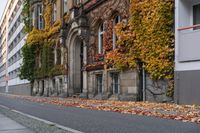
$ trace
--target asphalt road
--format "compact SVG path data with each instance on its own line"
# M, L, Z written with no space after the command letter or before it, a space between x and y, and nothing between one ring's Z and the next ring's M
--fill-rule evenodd
M36 103L22 100L18 100L2 96L0 96L0 105L3 105L21 112L47 120L67 127L87 133L200 133L200 125L192 123L186 123L178 121L162 119L158 118L141 116L124 114L109 112L100 111L85 109L69 107L64 107L55 105Z

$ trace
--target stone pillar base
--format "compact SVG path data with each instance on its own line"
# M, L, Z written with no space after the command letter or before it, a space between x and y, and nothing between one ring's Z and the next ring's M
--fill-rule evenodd
M57 93L53 93L51 96L52 97L57 97L59 95Z
M95 94L97 93L89 93L88 96L89 99L94 99L95 98Z
M68 97L68 93L66 92L64 92L60 94L59 97L63 98L67 98Z
M72 88L71 87L68 91L68 96L71 97L74 95L74 92Z
M97 94L94 98L94 99L99 100L107 100L109 98L109 94L105 93L106 94Z
M84 99L88 99L88 94L86 93L81 93L79 97Z
M49 97L49 95L50 94L46 93L42 96L47 97Z

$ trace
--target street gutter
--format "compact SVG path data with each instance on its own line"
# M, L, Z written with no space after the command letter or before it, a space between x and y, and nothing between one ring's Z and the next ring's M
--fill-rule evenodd
M31 129L36 132L41 133L51 133L56 131L56 133L83 133L83 132L67 127L60 125L56 123L39 118L22 112L9 108L3 105L0 105L0 112L6 116L23 125ZM31 125L32 124L34 125Z

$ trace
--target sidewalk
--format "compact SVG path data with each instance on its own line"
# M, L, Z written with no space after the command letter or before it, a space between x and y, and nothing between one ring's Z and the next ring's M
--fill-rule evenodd
M0 113L0 133L35 133L31 131L30 130L14 121L9 118L5 116Z

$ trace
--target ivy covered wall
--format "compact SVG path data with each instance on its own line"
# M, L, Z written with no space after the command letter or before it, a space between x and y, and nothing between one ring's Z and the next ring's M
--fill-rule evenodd
M52 77L54 76L67 74L67 70L64 65L61 64L61 61L56 64L54 64L55 60L54 57L55 50L57 47L61 49L59 42L59 33L61 25L61 23L59 19L58 19L54 22L52 22L53 4L51 0L42 0L43 7L43 19L45 27L42 29L38 29L33 25L32 29L31 30L31 25L32 19L30 14L32 13L31 10L30 0L24 0L23 14L24 16L25 31L28 35L27 37L26 44L23 48L22 52L23 62L21 66L20 77L22 79L26 79L32 82L36 79L42 79ZM67 14L64 19L68 19L70 17L66 17L67 16ZM60 58L57 60L61 60L61 56L56 56ZM62 53L56 52L60 55Z
M173 96L174 59L174 44L173 21L173 13L174 1L172 0L131 0L130 9L130 18L127 24L125 23L120 23L116 28L118 39L118 48L110 52L106 56L107 62L112 63L114 67L122 70L125 69L134 69L140 67L140 63L142 63L145 70L148 73L152 80L168 80L169 82L168 91L167 95Z

